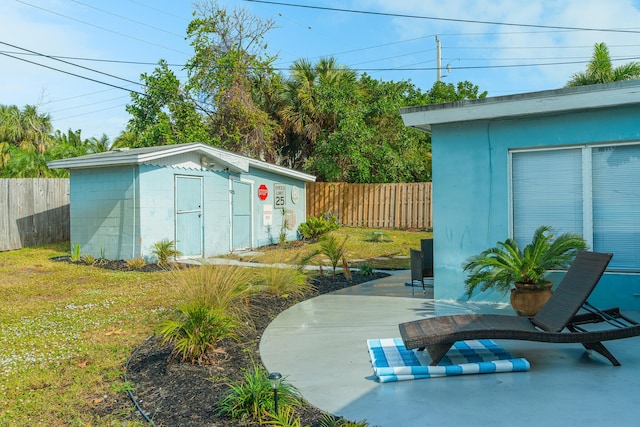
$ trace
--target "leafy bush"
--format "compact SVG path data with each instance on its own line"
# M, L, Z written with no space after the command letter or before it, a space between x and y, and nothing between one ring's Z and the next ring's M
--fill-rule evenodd
M345 252L345 246L348 236L345 236L344 240L340 244L337 238L333 235L325 235L320 241L320 252L328 258L332 266L333 270L333 275L335 276L337 264L343 259Z
M364 276L369 276L373 275L374 271L372 266L368 264L364 263L360 264L359 263L358 267L360 274Z
M306 239L317 239L329 232L338 229L339 225L337 219L334 215L327 214L317 217L309 217L306 222L301 223L298 228L299 233Z
M173 356L180 356L182 361L201 364L206 361L208 352L214 350L217 343L225 338L236 338L234 331L235 325L231 317L218 310L196 303L185 303L180 306L178 314L173 318L163 320L157 325L156 332L163 338L162 343L170 343L174 345Z
M231 417L232 419L248 421L261 421L275 414L273 389L268 378L268 372L258 364L254 363L252 369L245 371L244 381L231 383L229 391L219 403L218 410L219 414ZM288 408L302 406L302 400L296 388L288 383L283 379L280 383L278 390L278 402L279 410L285 413Z
M180 256L182 253L175 248L175 241L171 241L167 239L160 240L162 241L154 243L154 248L151 252L158 258L158 266L166 267L168 262L170 258Z

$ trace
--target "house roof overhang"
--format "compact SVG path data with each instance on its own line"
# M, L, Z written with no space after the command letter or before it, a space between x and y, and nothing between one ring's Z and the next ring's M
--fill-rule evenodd
M406 126L412 127L430 133L433 125L478 120L487 120L520 116L560 113L579 110L594 109L633 104L640 104L640 79L622 82L583 86L504 96L460 101L448 103L404 108L400 109L401 116Z
M118 149L106 152L48 162L48 166L53 169L74 169L117 166L151 163L155 160L163 159L168 157L191 153L196 153L211 159L233 172L248 172L250 167L263 170L308 182L314 182L316 178L312 175L307 174L291 169L237 154L201 143L182 144L130 149Z

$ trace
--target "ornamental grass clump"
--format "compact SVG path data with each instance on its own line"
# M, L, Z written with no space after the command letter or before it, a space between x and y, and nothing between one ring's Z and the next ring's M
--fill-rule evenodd
M236 339L247 328L251 327L246 308L249 296L253 290L251 270L236 266L224 266L202 265L172 270L166 282L168 286L175 287L182 299L174 312L156 325L156 332L164 342L174 344L173 355L191 363L211 363L217 351L217 343L226 338Z

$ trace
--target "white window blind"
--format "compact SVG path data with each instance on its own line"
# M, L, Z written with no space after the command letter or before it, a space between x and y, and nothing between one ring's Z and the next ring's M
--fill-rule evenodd
M583 235L583 192L582 169L582 148L572 148L540 151L512 152L512 179L513 225L514 238L522 248L531 241L534 232L539 226L546 225L551 226L555 235L567 232L575 232Z
M625 145L623 146L597 147L592 150L593 184L593 250L603 252L610 252L614 254L610 264L611 268L636 270L640 268L640 145Z

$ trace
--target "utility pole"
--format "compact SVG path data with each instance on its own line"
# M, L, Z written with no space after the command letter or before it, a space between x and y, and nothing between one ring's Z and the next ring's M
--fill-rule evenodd
M437 54L436 62L437 80L439 83L441 80L441 46L440 41L437 35L435 37L436 42Z

